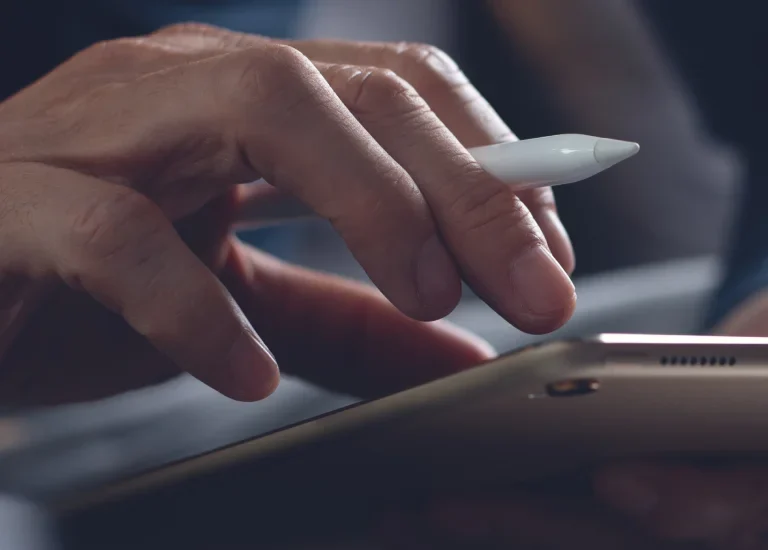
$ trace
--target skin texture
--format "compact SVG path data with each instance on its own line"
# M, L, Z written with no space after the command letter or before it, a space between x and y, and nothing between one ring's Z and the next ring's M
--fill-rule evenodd
M279 381L278 367L335 388L372 396L399 389L478 363L491 354L486 345L445 325L429 323L448 314L459 301L462 278L501 315L525 331L548 332L562 325L574 311L575 295L568 274L575 264L569 240L557 217L551 190L537 190L516 196L507 186L480 170L465 148L515 137L444 53L424 45L321 42L284 43L201 25L177 25L149 36L95 44L0 106L0 404L26 406L96 398L167 379L183 369L233 399L256 400L271 393ZM246 221L258 197L241 184L262 178L331 222L383 294L334 278L286 266L237 241L230 232L233 223Z

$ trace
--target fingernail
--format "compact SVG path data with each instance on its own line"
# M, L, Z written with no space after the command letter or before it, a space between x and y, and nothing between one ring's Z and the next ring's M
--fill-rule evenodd
M640 518L648 516L658 504L659 496L655 489L647 482L635 474L629 473L614 473L602 476L597 489L600 495L607 503L630 516Z
M275 359L264 343L254 334L244 330L240 335L231 349L229 359L229 364L234 386L231 398L247 401L262 399L270 395L277 387L279 380L279 370Z
M447 314L454 306L460 295L461 290L459 277L453 261L442 242L437 235L433 235L425 242L420 253L417 266L417 290L420 303L431 310L440 309L441 316Z
M535 246L527 251L513 263L511 274L512 290L530 316L541 318L551 317L573 307L575 299L575 288L567 274L547 249L542 246Z

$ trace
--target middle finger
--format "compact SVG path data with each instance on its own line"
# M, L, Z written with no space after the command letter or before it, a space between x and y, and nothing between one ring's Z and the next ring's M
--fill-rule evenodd
M443 237L454 255L466 279L481 296L504 317L523 329L532 332L544 332L556 328L570 316L574 305L574 288L566 273L550 253L545 239L527 208L509 186L486 173L472 157L413 87L391 71L376 68L316 63L335 92L376 141L411 175L429 204Z
M517 140L514 134L451 58L439 49L425 44L357 42L320 40L316 41L295 41L290 43L315 61L380 67L391 70L411 84L430 106L435 113L466 148ZM573 271L575 263L573 249L566 231L559 219L552 190L548 187L519 192L518 196L528 208L539 225L554 256L569 273Z

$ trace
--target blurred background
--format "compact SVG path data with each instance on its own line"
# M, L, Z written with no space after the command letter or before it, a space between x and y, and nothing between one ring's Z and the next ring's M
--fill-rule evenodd
M701 1L694 3L650 0L81 0L6 0L0 25L0 51L25 53L4 58L0 97L8 97L80 49L99 40L146 33L174 22L201 21L243 31L283 37L427 42L450 53L521 139L560 133L582 133L640 142L641 154L591 180L556 190L558 206L576 249L579 308L574 320L555 336L610 332L690 333L701 330L709 305L738 239L735 222L756 202L744 189L766 169L758 164L765 140L757 116L761 104L756 66L761 29L751 13L758 3ZM0 489L39 501L84 485L113 478L257 434L355 401L353 397L333 395L291 379L285 382L274 396L259 404L232 403L185 377L161 386L100 402L42 411L10 412L0 423ZM365 280L365 276L327 224L315 221L247 233L242 237L289 261ZM487 338L501 351L531 342L531 338L514 330L468 293L451 319Z

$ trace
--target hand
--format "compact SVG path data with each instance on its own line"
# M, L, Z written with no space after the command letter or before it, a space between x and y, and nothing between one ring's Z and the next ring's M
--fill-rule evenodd
M0 403L30 404L94 398L161 380L183 369L234 399L253 400L269 394L277 384L278 370L266 344L285 370L369 393L384 392L470 365L488 355L483 348L439 325L421 325L394 314L377 296L359 287L284 266L232 240L229 229L253 207L247 188L233 184L264 178L280 193L289 193L332 222L380 290L399 309L415 319L430 320L445 316L460 299L460 273L502 315L527 331L551 331L571 316L575 295L566 271L573 269L573 254L547 189L518 196L478 167L464 147L515 138L445 54L424 46L317 42L285 43L189 24L148 36L99 44L81 53L26 90L0 105L0 241L3 253L0 262Z

